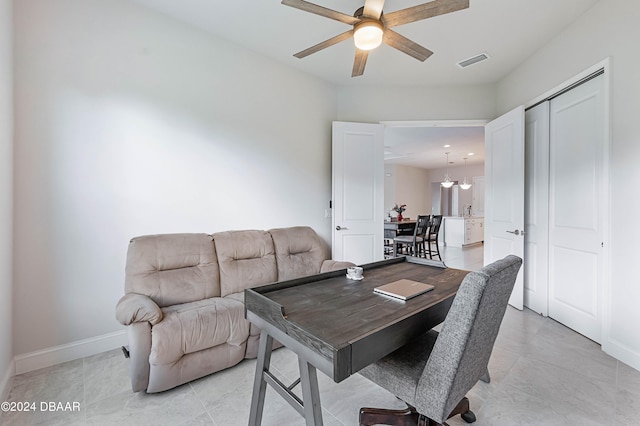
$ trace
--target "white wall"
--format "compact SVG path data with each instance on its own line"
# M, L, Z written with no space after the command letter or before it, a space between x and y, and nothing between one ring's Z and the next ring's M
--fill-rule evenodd
M314 227L326 241L330 241L330 220L323 217L331 195L331 122L336 116L336 94L333 86L124 0L21 0L15 3L15 85L16 109L15 170L15 275L14 346L17 356L122 330L114 317L115 304L123 294L125 256L129 239L135 235L178 232L213 232L232 229L259 229L304 224Z
M466 175L468 183L472 183L472 177L484 176L484 162L483 164L462 166L445 168L429 169L430 177L429 175L430 182L441 182L444 178L446 173L448 173L451 180L462 182Z
M390 203L385 200L385 205L390 204L392 208L395 203L402 204L407 204L406 210L402 216L406 218L416 219L418 215L423 215L430 214L431 196L431 190L429 180L429 170L415 167L396 165L396 177L395 200Z
M448 173L451 180L462 183L466 176L468 183L473 183L473 177L484 176L484 164L478 165L470 165L446 168L430 169L429 172L429 180L430 184L440 182L444 179L445 173ZM460 190L461 197L459 199L458 212L451 212L452 215L463 215L463 209L465 204L472 204L469 200L472 196L473 187L466 191ZM430 197L430 209L432 209Z
M365 122L419 120L441 120L492 119L496 117L495 88L492 84L481 86L431 87L406 87L400 86L376 87L341 87L338 93L339 120ZM424 65L428 68L428 60Z
M393 207L396 203L396 164L389 164L385 163L384 168L385 176L384 185L384 217L388 219L388 213Z
M12 175L13 167L13 120L12 77L13 71L12 60L12 0L0 0L0 401L6 401L13 373L12 320L12 238L13 180Z
M601 0L563 33L515 70L498 85L498 110L504 113L516 105L526 103L607 57L611 57L612 69L611 117L612 121L610 180L612 182L610 212L611 241L605 242L610 245L611 263L611 276L606 278L609 282L610 293L603 295L605 314L608 318L603 345L604 350L640 370L640 340L637 326L640 322L638 273L633 266L637 263L639 232L635 222L637 213L640 209L640 197L629 195L638 193L637 185L640 180L640 135L637 124L640 107L640 57L638 53L640 2L625 0Z
M407 209L402 215L414 219L420 214L432 214L432 183L439 183L443 178L447 170L452 180L462 182L465 176L471 184L473 176L484 176L484 165L472 165L455 167L447 169L428 169L390 164L385 164L385 213L396 204L407 204Z

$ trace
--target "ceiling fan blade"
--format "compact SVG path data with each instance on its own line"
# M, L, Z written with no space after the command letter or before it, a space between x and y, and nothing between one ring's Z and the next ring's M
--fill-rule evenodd
M324 41L293 55L300 59L310 55L319 51L348 39L353 36L353 30L350 30L343 33Z
M356 52L354 62L352 73L352 77L355 77L363 75L367 60L369 51L358 49L356 47Z
M433 54L433 52L394 31L387 28L384 32L383 39L384 43L409 55L420 61L424 61Z
M328 18L351 25L357 24L361 20L349 15L302 0L282 0L281 4L285 5Z
M363 16L369 18L375 19L379 20L382 13L385 0L366 0L364 6Z
M468 8L469 6L469 0L434 0L434 1L411 7L383 15L382 19L386 27L389 28L429 18Z

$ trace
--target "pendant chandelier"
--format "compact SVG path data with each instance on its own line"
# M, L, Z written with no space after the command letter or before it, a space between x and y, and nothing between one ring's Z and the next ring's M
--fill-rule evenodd
M451 180L448 174L448 170L449 160L448 158L449 152L446 152L447 160L446 159L447 168L445 173L445 177L441 184L444 188L449 188L453 186L454 182L452 181Z
M471 189L472 184L468 182L466 176L465 176L463 180L463 183L459 185L461 189L466 190L468 190L470 187ZM465 164L465 172L466 170L466 165L467 157L464 158Z

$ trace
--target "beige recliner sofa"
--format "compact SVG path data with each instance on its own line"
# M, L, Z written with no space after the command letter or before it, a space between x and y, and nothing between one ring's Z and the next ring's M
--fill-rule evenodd
M116 309L116 319L127 327L130 358L130 373L133 391L160 392L237 364L243 359L256 357L260 330L244 318L244 289L333 270L343 269L354 264L328 260L324 244L314 230L308 227L292 227L266 231L256 230L230 231L211 234L170 234L143 236L132 239L128 249L125 276L125 294L118 303Z

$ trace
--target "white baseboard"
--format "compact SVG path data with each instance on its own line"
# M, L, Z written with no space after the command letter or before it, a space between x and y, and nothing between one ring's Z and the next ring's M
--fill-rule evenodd
M602 345L602 350L606 353L610 355L620 361L639 371L640 371L640 353L636 352L629 348L625 345L615 340L609 339L608 341L604 341Z
M58 346L20 355L14 356L15 368L15 374L20 374L74 360L118 348L127 344L127 332L123 330Z
M12 386L13 382L13 378L15 374L15 365L13 359L7 367L6 371L0 377L0 401L8 401L8 396Z

